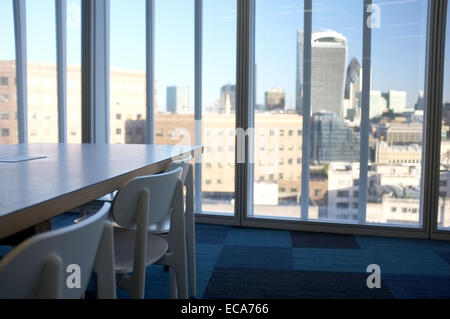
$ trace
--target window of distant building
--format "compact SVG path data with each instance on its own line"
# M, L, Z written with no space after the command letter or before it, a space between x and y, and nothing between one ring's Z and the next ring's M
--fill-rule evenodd
M6 77L0 77L0 85L7 86L8 84L8 78Z
M9 118L9 112L1 112L0 115L0 119L3 120L8 120Z
M122 116L120 113L117 113L116 116L116 120L121 120Z
M349 197L349 191L338 191L337 196L340 197L345 197L345 198Z
M1 132L2 137L6 137L9 136L9 129L7 128L3 128L2 127Z
M341 203L337 203L337 208L349 208L349 204L347 203L343 203L339 202Z
M122 133L122 132L121 128L117 128L116 130L116 134L119 135L123 134Z

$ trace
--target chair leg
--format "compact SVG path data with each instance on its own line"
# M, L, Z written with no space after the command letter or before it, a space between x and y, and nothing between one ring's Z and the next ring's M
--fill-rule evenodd
M98 298L101 299L105 298L110 299L116 299L116 278L114 268L114 250L113 227L111 223L107 222L104 227L102 235L94 265L94 271L97 276L97 288Z
M170 267L169 270L169 276L170 294L170 298L173 299L177 299L178 297L177 291L176 274L174 269Z
M187 279L187 267L186 244L186 238L185 219L183 205L183 201L182 182L179 180L176 187L173 203L173 210L171 222L171 230L168 234L169 250L168 254L160 260L160 263L171 266L171 271L174 271L175 275L177 290L178 294L178 298L186 299L188 298Z
M179 262L177 262L175 268L174 266L175 273L178 296L178 298L184 299L188 299L187 279L186 264L186 258L184 258L184 261L180 258Z
M196 262L195 255L196 257L195 246L195 224L193 220L195 216L190 216L190 214L186 214L186 229L187 237L186 235L188 257L189 267L189 275L190 293L191 297L196 297Z

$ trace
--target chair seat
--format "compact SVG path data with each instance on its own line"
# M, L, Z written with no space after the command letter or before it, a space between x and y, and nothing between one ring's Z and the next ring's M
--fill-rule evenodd
M133 267L135 243L136 234L135 230L131 230L119 228L115 228L114 231L115 253L115 271L118 273L128 273L133 271ZM147 241L147 249L145 266L152 264L159 260L168 250L168 242L160 236L148 234Z
M156 234L161 234L168 233L170 230L170 216L168 216L168 217L157 223L149 225L148 227L148 231L151 233ZM116 228L120 228L124 229L114 221L112 221L113 226ZM134 229L135 229L135 227L131 228Z

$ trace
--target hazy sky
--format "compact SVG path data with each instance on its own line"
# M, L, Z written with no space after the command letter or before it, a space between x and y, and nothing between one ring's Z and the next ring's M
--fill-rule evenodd
M380 28L373 30L372 58L373 80L372 86L374 90L406 90L408 95L408 105L413 107L419 91L424 89L424 75L426 52L427 0L375 0L374 4L379 5L381 16ZM296 48L296 31L303 28L303 0L256 0L256 25L257 103L264 103L264 92L273 87L283 87L286 91L286 102L288 107L295 106ZM156 0L155 11L156 18L155 73L158 80L158 101L160 110L165 108L165 87L171 85L190 86L191 105L193 109L194 67L194 0ZM220 87L227 83L235 83L236 31L236 0L204 0L203 51L203 99L205 108L219 99ZM145 0L111 0L111 68L145 70ZM348 61L355 56L361 63L362 47L363 0L313 0L313 29L331 29L343 34L348 40ZM28 60L56 62L55 41L54 0L27 0ZM0 0L0 59L14 59L12 0ZM80 0L68 0L69 23L68 30L68 64L80 64Z

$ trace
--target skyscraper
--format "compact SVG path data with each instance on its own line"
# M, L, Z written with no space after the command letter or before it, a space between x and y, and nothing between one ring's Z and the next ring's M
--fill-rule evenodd
M383 114L383 112L387 111L388 106L387 101L383 96L383 92L377 91L372 90L371 92L370 90L370 101L369 114L369 118L375 118L373 117L379 116Z
M166 104L167 112L176 113L188 113L190 109L189 108L189 87L173 86L168 86L166 92Z
M359 162L360 158L360 136L350 128L348 126L343 119L337 116L334 112L325 111L321 112L313 113L311 120L311 159L320 163L324 163L341 161L346 162Z
M406 111L407 98L407 94L406 91L398 91L390 90L387 92L383 93L383 95L386 99L389 110L391 110L395 113L401 113L405 111Z
M343 35L332 30L312 31L311 54L312 61L311 72L311 114L323 110L334 112L337 116L342 116L342 103L344 96L345 66L347 57L347 40ZM298 31L297 38L297 97L296 106L300 111L303 106L303 91L304 87L303 78L303 31Z
M358 60L354 57L355 58L352 58L347 68L346 74L345 89L344 97L349 100L352 94L352 87L353 87L355 91L361 91L361 87L362 83L361 78L361 73L362 69L360 64Z
M236 89L236 85L230 84L226 84L221 87L220 94L220 100L217 106L216 107L216 112L219 113L223 113L227 111L226 107L227 101L227 99L229 99L231 104L231 111L235 111L235 101Z
M273 88L265 92L265 110L268 111L278 109L283 110L285 107L285 91L281 88Z

